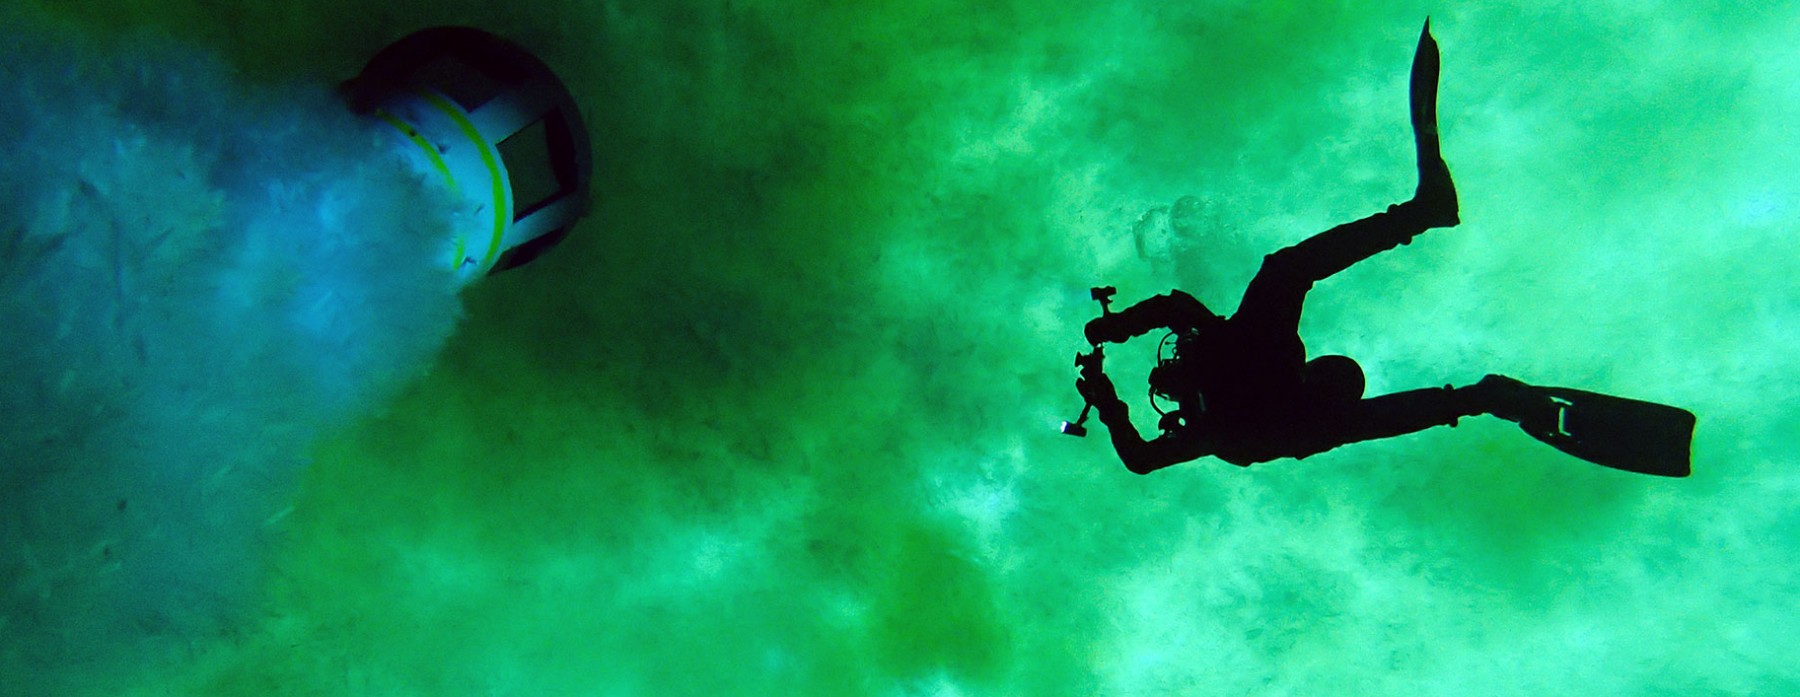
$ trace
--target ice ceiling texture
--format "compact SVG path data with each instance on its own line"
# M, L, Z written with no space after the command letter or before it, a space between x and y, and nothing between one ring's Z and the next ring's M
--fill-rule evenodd
M9 106L0 231L19 239L0 268L5 368L0 569L0 693L27 695L845 695L1792 694L1800 691L1794 609L1800 554L1793 353L1800 289L1795 283L1800 11L1794 3L1396 4L1361 12L1344 3L726 2L356 3L104 0L7 25ZM1228 312L1265 253L1405 198L1413 186L1404 78L1425 15L1444 51L1439 115L1465 221L1359 265L1315 289L1301 330L1311 352L1361 360L1372 393L1472 381L1487 372L1682 405L1700 415L1689 480L1640 477L1572 460L1493 419L1241 470L1210 460L1134 477L1100 440L1055 435L1079 407L1070 364L1098 282L1132 300L1179 287ZM447 298L408 264L431 194L384 175L352 120L333 118L318 96L393 38L439 23L478 26L529 46L565 77L595 132L597 209L567 242L540 261ZM1154 341L1109 353L1123 396L1140 395ZM286 235L329 237L300 258L256 255ZM51 249L15 231L54 228L86 242ZM309 325L301 304L258 314L273 298L348 312ZM1187 195L1202 204L1181 226L1159 211ZM191 227L183 246L133 247Z

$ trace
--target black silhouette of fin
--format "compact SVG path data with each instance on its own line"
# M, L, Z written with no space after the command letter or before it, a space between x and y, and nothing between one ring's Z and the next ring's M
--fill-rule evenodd
M1686 477L1691 473L1690 457L1692 433L1696 423L1696 415L1677 407L1566 388L1540 387L1532 389L1553 402L1559 409L1554 423L1526 423L1521 426L1531 436L1568 454L1606 467L1643 474L1672 477Z

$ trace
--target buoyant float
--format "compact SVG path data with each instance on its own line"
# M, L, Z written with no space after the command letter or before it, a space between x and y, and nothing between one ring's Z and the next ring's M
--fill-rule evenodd
M486 31L468 27L435 27L410 34L378 52L357 76L341 85L352 111L382 120L396 128L398 145L425 177L438 179L476 214L476 222L459 228L447 242L443 262L462 284L527 263L563 240L588 209L592 159L589 136L573 97L551 69L529 51Z

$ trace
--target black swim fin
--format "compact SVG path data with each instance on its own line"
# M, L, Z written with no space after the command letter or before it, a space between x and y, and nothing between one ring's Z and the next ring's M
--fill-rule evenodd
M1431 228L1452 227L1460 223L1457 195L1450 173L1441 153L1437 108L1437 101L1440 66L1439 47L1430 32L1430 24L1428 18L1421 33L1411 69L1409 97L1411 122L1414 136L1419 179L1411 207L1419 212L1420 222Z
M1689 411L1671 406L1566 388L1534 387L1530 391L1550 401L1556 407L1553 418L1527 419L1520 424L1529 435L1568 454L1605 467L1638 473L1671 477L1687 477L1690 473L1691 440L1697 417Z

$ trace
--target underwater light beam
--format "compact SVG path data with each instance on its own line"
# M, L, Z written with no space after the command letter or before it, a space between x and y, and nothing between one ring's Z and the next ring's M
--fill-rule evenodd
M268 525L288 511L292 483L316 437L375 410L426 369L457 323L460 289L481 276L526 263L562 239L586 208L591 166L586 131L570 95L549 69L523 49L477 29L439 27L392 44L348 83L262 88L240 84L218 59L162 41L136 39L121 50L10 17L0 39L0 159L0 429L0 694L49 694L154 652L227 627L255 594Z

